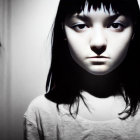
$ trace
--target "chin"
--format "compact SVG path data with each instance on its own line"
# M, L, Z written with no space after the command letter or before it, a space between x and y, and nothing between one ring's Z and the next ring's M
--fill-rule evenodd
M113 70L106 68L95 68L93 69L88 69L87 71L92 74L95 75L104 75L108 74Z
M88 70L88 72L94 75L100 75L98 76L102 75L106 75L108 74L113 70L102 70L98 69L100 70Z
M101 71L103 72L90 72L91 74L99 76L98 75L100 76L101 75L106 75L110 72L103 71L105 72Z

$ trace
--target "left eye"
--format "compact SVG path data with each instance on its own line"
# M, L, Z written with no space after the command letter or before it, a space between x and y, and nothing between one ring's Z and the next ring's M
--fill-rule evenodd
M110 25L110 29L111 28L114 30L118 31L122 31L125 27L122 23L113 23Z
M87 28L88 28L86 24L75 24L77 25L73 25L72 27L75 31L79 32L85 30Z

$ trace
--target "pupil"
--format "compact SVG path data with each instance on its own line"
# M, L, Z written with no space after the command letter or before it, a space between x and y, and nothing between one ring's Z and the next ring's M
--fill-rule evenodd
M118 24L114 23L113 26L115 28L119 27L118 26Z
M79 25L80 30L81 29L85 27L85 25Z

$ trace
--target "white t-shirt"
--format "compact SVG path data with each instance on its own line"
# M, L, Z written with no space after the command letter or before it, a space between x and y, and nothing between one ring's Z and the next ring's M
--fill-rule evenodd
M120 120L119 118L108 121L93 121L85 119L78 115L74 119L70 114L63 106L64 105L60 105L60 111L58 111L56 107L56 103L52 102L49 100L43 95L41 95L33 100L29 106L25 114L24 113L25 123L25 136L27 140L140 140L140 111L134 116L136 117L129 117L128 119L124 120Z

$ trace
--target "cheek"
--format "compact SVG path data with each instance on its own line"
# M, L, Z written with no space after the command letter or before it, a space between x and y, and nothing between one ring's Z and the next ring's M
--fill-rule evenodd
M74 31L70 29L67 29L66 32L66 36L69 44L71 44L71 46L82 46L82 47L87 44L88 40L88 34L83 34L77 33Z
M79 62L77 63L82 63L83 61L83 57L84 59L85 54L82 48L79 43L80 42L73 42L75 43L71 42L68 42L68 45L70 53L74 61Z
M112 35L112 37L110 37L110 43L108 45L109 49L108 47L111 56L116 58L120 58L120 59L125 57L122 56L126 54L130 43L131 37L131 32L128 33L126 33L128 34L124 33L119 36L119 35L115 37L114 36L114 40Z
M78 34L73 31L67 29L66 31L66 35L68 43L68 46L70 50L72 56L79 57L79 58L83 56L89 51L88 42L88 37L82 34Z
M122 37L124 38L119 38L111 44L113 44L113 45L111 49L110 50L111 57L112 59L112 63L111 64L113 68L117 67L118 66L122 63L125 58L127 54L128 49L130 40L128 36L128 38ZM113 47L114 45L114 49Z

